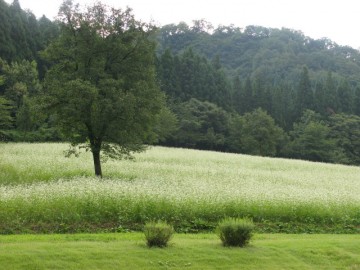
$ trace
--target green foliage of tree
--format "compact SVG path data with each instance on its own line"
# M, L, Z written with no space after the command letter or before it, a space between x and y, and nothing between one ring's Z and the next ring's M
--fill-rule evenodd
M1 96L0 97L0 130L4 130L12 128L13 124L13 117L11 116L12 106L11 102L5 98Z
M344 80L340 83L338 90L339 110L341 112L349 114L352 114L353 112L354 99L355 99L354 93L351 89L349 84L348 81Z
M354 113L359 116L360 116L360 87L357 87L355 90L354 108Z
M241 114L244 107L244 89L243 87L240 79L239 76L236 76L233 82L232 89L232 107L236 112Z
M9 64L0 58L0 75L2 74L6 78L3 85L3 91L5 95L16 103L18 107L21 105L22 98L24 95L35 96L40 92L41 86L39 79L37 68L37 64L35 61L31 61L24 60L17 62L13 62Z
M20 5L18 0L13 1L13 2L10 6L2 0L0 0L0 57L9 63L14 62L20 62L24 60L32 61L35 60L38 62L38 67L42 77L45 72L45 64L39 58L38 52L44 49L49 43L49 41L56 37L59 33L57 24L49 20L44 16L39 20L36 19L35 15L28 10L23 10Z
M274 119L262 109L259 108L250 113L247 113L240 117L235 117L232 122L229 144L232 151L240 152L253 155L268 156L276 156L286 138L284 131L276 125Z
M295 103L296 101L295 96L296 94L294 89L289 85L280 85L272 89L271 98L271 114L274 119L278 125L288 131L292 128L292 126L295 116L296 111L295 110Z
M270 112L272 108L271 99L271 95L268 83L264 74L260 73L257 73L254 79L253 95L254 103L254 107L257 108L261 108L266 111Z
M16 53L13 57L17 60L26 59L33 59L33 50L36 49L35 41L33 37L30 33L29 15L21 9L20 5L18 0L14 0L10 7L11 32L10 35L14 45ZM31 30L34 31L34 29Z
M339 153L339 150L336 145L336 141L331 136L331 128L321 119L321 115L310 110L305 110L299 122L295 123L293 129L290 133L291 141L287 146L285 153L288 157L309 160L313 161L330 162L334 161Z
M42 48L46 48L51 42L59 36L59 27L57 23L50 20L44 15L38 20L38 27L40 34L39 41L40 45Z
M228 114L223 109L212 103L206 101L204 102L193 98L186 102L175 105L174 111L179 120L179 128L172 138L167 144L178 146L202 149L215 150L222 150L225 146L225 140L228 130Z
M299 72L304 64L318 77L324 76L323 72L331 71L335 74L348 78L352 81L360 82L358 74L360 73L360 54L358 50L345 46L341 46L326 38L316 40L306 36L300 31L284 28L280 29L268 28L260 26L248 26L243 30L232 25L228 26L219 26L212 30L197 31L197 27L193 27L183 23L176 25L166 25L159 30L160 53L170 47L175 54L184 51L187 47L192 47L194 51L211 59L219 55L223 66L229 75L234 76L240 74L242 82L248 77L252 77L259 72L267 73L267 78L276 83L279 82L296 81Z
M169 96L173 99L180 100L186 99L184 93L181 89L178 73L179 59L172 54L171 50L167 49L157 60L157 74L159 78L160 82L160 86L162 90Z
M153 142L157 143L161 143L165 142L168 138L173 138L179 127L179 121L177 117L168 107L164 107L157 116L157 120L155 125L154 128L153 138L150 138L149 143Z
M163 95L157 87L154 66L154 43L150 38L155 29L150 25L135 20L130 9L122 10L108 8L100 3L95 4L83 12L70 0L65 0L60 8L59 19L61 23L61 36L45 50L44 56L54 64L46 75L46 83L47 107L57 113L58 123L64 133L74 146L84 147L92 152L94 161L95 172L96 176L102 176L100 153L111 158L131 157L131 152L144 150L143 143L152 137L154 123L163 106Z
M17 112L16 119L16 124L18 129L24 132L30 131L32 129L33 125L33 121L31 113L31 109L30 104L26 97L25 97L22 105Z
M17 110L16 117L16 129L18 132L14 138L16 140L27 141L52 140L57 140L61 137L56 133L55 125L51 125L50 118L49 114L41 110L40 98L36 96L34 97L25 96L22 103L21 107Z
M314 97L315 109L316 111L324 115L326 112L327 107L326 104L326 93L325 88L322 82L319 82L316 84Z
M11 16L10 13L10 9L8 5L5 1L1 0L0 1L0 57L1 57L7 60L10 60L11 56L13 56L15 52L14 43L11 37L11 24L10 20Z
M40 49L38 50L40 51L44 50L47 46L59 36L60 29L57 21L53 22L49 20L46 16L42 16L38 21L39 37L38 44ZM42 57L39 54L36 59L38 65L39 77L42 81L45 76L46 71L51 67L52 63L47 61Z
M247 78L245 83L244 90L244 101L243 103L244 107L243 112L249 112L254 109L254 101L253 92L252 83L250 79L251 78Z
M341 114L336 114L330 117L330 125L331 131L330 135L332 139L336 141L338 147L342 149L344 156L339 157L338 162L349 164L360 165L360 117L355 115Z
M13 131L8 131L6 137L10 140L23 140L28 141L28 136L26 135L30 132L34 132L45 124L46 118L40 111L36 100L41 89L41 85L38 76L36 61L31 61L23 60L19 62L13 62L10 64L0 58L0 73L1 81L0 92L12 105L9 109L13 123L12 127ZM37 135L32 134L30 141L36 140Z
M331 72L328 72L326 79L325 87L326 91L325 101L326 109L329 113L332 113L337 111L339 107L339 102L336 87L335 82L333 76Z
M159 58L158 63L158 75L162 89L165 92L173 99L182 102L195 98L202 101L208 101L224 108L230 108L231 104L230 99L230 91L231 85L221 67L219 58L211 63L205 58L193 52L194 51L190 48L180 55L173 56L170 50L166 50Z
M237 114L232 114L229 121L229 135L227 138L226 144L227 146L227 150L231 152L240 153L243 151L242 130L244 124L244 120L243 119L240 115L236 113Z
M307 67L303 67L302 74L301 72L299 85L297 89L297 93L296 106L297 106L296 110L298 115L300 116L305 110L314 108L314 94L312 90L311 84L309 76L309 72Z

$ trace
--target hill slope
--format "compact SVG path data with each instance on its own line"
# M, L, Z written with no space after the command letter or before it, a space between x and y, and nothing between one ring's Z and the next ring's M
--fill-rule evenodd
M360 183L359 179L360 168L347 166L268 158L194 150L155 147L145 153L137 155L137 161L108 161L104 167L104 175L108 177L102 180L92 177L92 167L91 156L87 153L76 159L63 157L63 152L67 146L63 144L1 144L0 179L4 182L0 187L0 233L12 233L28 231L43 232L63 232L129 229L139 229L146 220L162 219L174 224L178 231L187 232L212 230L218 221L225 216L251 217L258 224L257 231L286 232L342 232L352 233L359 232Z
M202 21L190 26L183 23L176 25L167 25L162 27L159 34L160 52L169 47L176 54L183 51L190 46L197 52L212 60L219 55L222 64L230 75L238 75L243 79L261 74L265 74L274 84L280 80L295 81L301 69L305 64L313 73L314 77L322 76L330 71L339 76L348 79L355 84L360 83L360 55L359 51L347 46L341 46L328 39L313 39L304 35L301 31L283 28L282 29L268 28L260 26L247 26L244 30L234 26L220 26L215 29L208 28L206 23Z

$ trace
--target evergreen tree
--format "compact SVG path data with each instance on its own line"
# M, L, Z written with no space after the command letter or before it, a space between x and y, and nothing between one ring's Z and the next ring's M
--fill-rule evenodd
M33 13L27 10L27 11L22 10L18 0L14 0L11 5L6 4L3 0L0 0L0 57L4 59L9 63L13 61L18 62L24 60L28 60L30 61L35 60L39 61L38 52L44 49L49 42L50 35L53 37L58 35L57 24L50 21L45 22L43 18L38 21ZM49 29L51 29L52 34L49 34ZM47 25L44 28L44 22Z
M337 112L339 106L338 105L338 101L336 88L334 80L331 72L328 72L327 79L326 77L325 90L326 94L325 99L326 111L331 114Z
M11 114L12 110L12 102L8 100L4 97L0 95L0 131L12 128L13 124L13 118ZM0 86L4 84L4 79L1 75L0 78ZM1 137L0 135L0 141L2 138Z
M247 78L245 83L244 92L244 112L249 112L253 110L254 109L253 94L252 82L251 82L250 78Z
M320 82L319 81L316 85L315 90L315 107L316 111L324 115L326 112L326 94L325 89L322 83Z
M59 33L59 28L56 22L53 22L50 20L44 15L38 20L38 26L40 34L39 41L41 49L42 48L46 48L50 43L52 41L58 37Z
M264 77L261 73L258 73L255 78L254 80L253 87L253 104L254 108L262 108L263 110L270 111L269 104L267 88L266 81Z
M29 42L30 37L27 36L27 30L26 32L27 24L27 19L25 13L21 8L18 0L14 0L10 7L11 33L11 37L14 42L14 46L16 51L16 55L13 55L11 58L18 61L24 59L33 59L31 50Z
M307 109L313 109L314 107L314 95L312 89L308 71L307 67L303 67L302 73L301 73L299 85L297 91L297 104L296 102L297 110L297 116L299 116Z
M233 84L232 105L236 112L240 114L244 113L245 111L244 106L245 108L244 101L245 97L244 93L244 89L240 80L239 76L236 76L233 83Z
M343 80L340 85L337 92L338 92L338 99L339 107L339 111L344 113L351 114L353 113L353 106L355 97L352 91L348 82L349 81Z
M238 114L232 114L229 120L229 134L226 140L226 145L227 149L226 150L231 152L240 153L244 152L243 147L244 143L242 140L242 134L244 123L244 119Z
M2 0L0 0L0 58L2 58L6 60L7 61L11 61L13 56L15 55L15 49L13 41L11 37L11 29L10 16L11 18L9 6L8 7L7 3Z
M161 56L159 60L158 69L157 68L161 88L167 95L173 99L178 99L183 100L184 98L182 94L181 89L179 84L179 80L177 72L177 64L175 61L174 57L168 48Z
M187 101L192 98L195 98L202 101L208 101L224 108L229 109L231 108L230 90L231 87L224 72L223 71L220 64L216 64L215 66L205 58L198 55L190 48L182 54L174 57L168 49L163 53L158 61L158 74L162 88L172 99L182 101Z
M280 126L286 130L289 130L289 125L293 123L292 122L291 115L292 101L290 97L290 91L291 91L290 87L283 85L279 85L273 89L272 98L272 115L275 120Z
M27 97L25 96L22 103L21 107L18 109L16 117L16 123L17 129L23 132L24 132L24 137L26 136L26 132L28 132L32 130L33 126L33 122L31 110L30 103Z
M356 115L360 116L360 87L358 87L355 89L355 93L354 108L354 112Z
M180 64L178 72L179 76L182 94L184 97L184 101L188 100L192 97L199 98L201 95L204 80L204 76L202 76L203 68L201 62L205 59L201 59L199 56L195 55L192 49L188 49L188 50L184 52L181 56L180 60Z
M59 27L57 23L55 22L50 21L47 17L43 16L38 20L38 26L40 34L38 42L39 46L39 50L43 50L54 40L59 36ZM37 63L38 63L39 77L42 81L44 79L46 71L50 68L51 64L51 63L47 62L45 58L38 55L36 59Z
M224 72L220 63L220 60L218 56L216 60L209 66L210 68L209 76L210 74L209 82L211 77L213 80L213 84L208 86L210 91L209 90L208 96L209 94L209 101L216 104L225 109L230 109L231 107L230 89L231 87Z

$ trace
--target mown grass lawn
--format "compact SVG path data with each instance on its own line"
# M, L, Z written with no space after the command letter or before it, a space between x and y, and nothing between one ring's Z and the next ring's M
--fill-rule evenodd
M296 235L274 234L256 234L249 247L243 248L231 248L223 247L215 234L176 234L168 248L147 248L142 232L121 234L85 234L63 235L28 235L0 236L0 269L38 269L77 269L215 269L316 269L344 269L355 270L360 269L360 235Z

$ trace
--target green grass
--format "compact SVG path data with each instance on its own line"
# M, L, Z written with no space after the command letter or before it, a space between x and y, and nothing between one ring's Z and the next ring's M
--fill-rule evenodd
M256 235L247 248L233 248L223 247L220 240L213 234L186 235L182 234L175 235L171 245L166 248L148 248L145 242L144 235L140 233L127 233L129 234L63 235L36 235L0 236L0 266L10 270L23 269L29 270L54 269L193 269L312 269L337 269L360 270L360 235Z
M154 147L144 153L136 155L136 162L128 161L109 161L102 167L106 179L100 180L93 177L93 167L90 153L85 153L79 158L65 158L63 153L67 148L67 144L0 144L0 233L4 234L34 232L68 232L137 230L150 220L164 220L172 224L177 231L191 232L214 229L218 221L227 216L252 218L257 225L256 232L316 233L323 232L348 233L360 233L360 167L355 167L281 159L277 159L203 151Z

